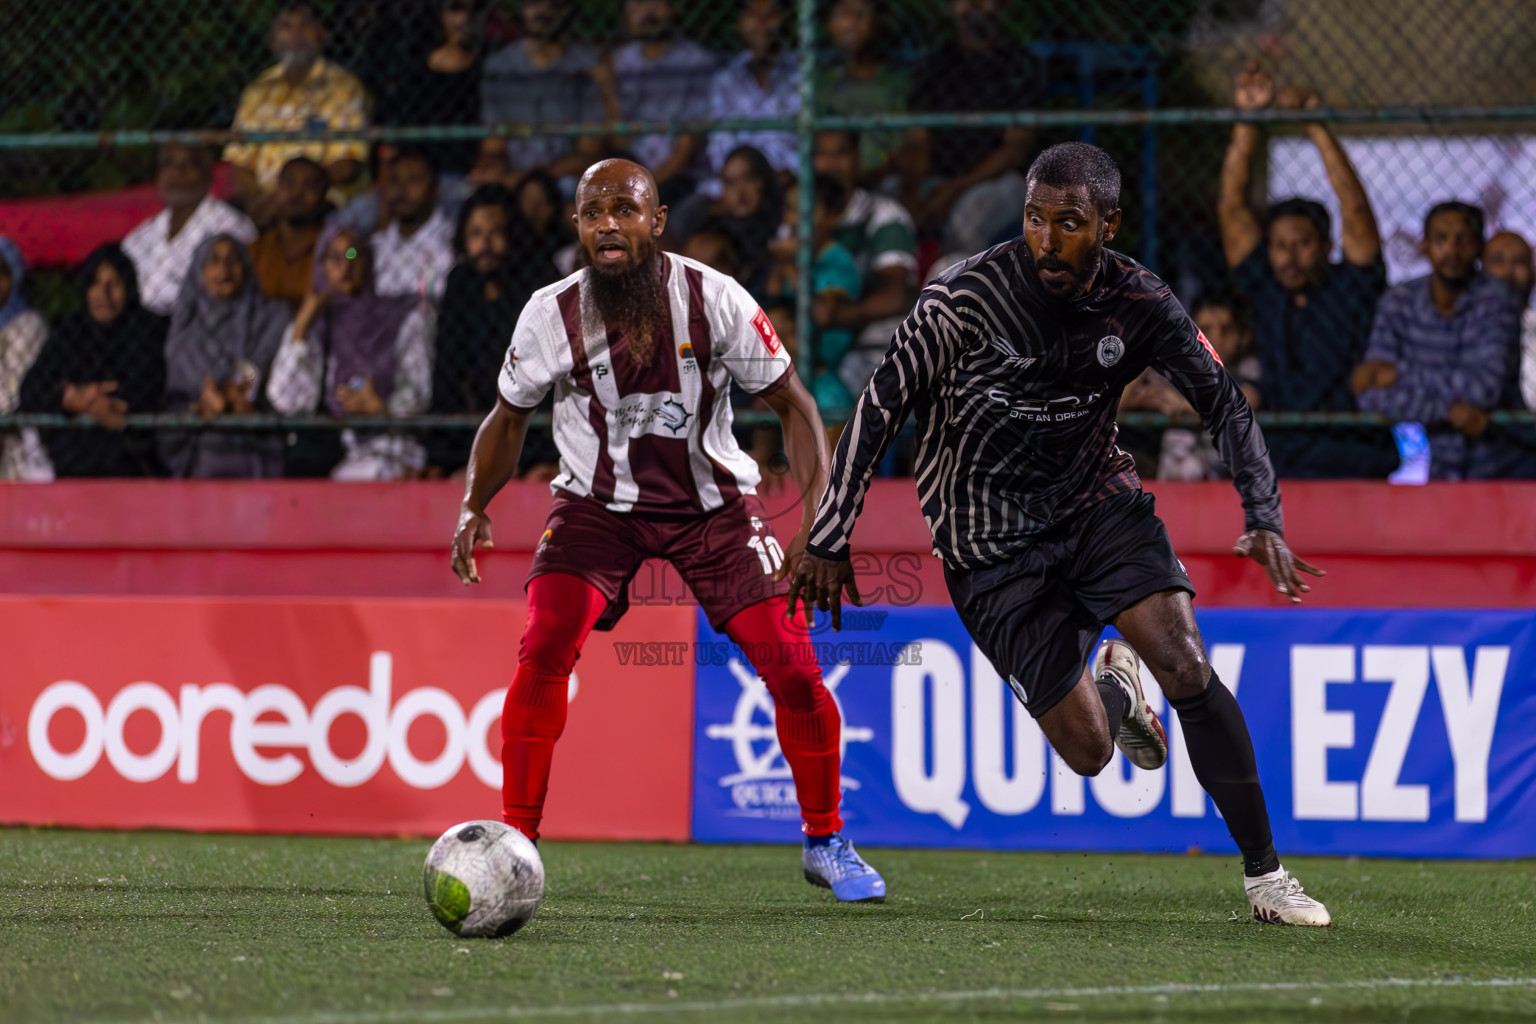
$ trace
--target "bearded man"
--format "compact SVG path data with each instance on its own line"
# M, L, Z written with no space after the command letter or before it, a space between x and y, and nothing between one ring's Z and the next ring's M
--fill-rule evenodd
M627 586L646 558L668 559L693 591L711 624L748 652L775 701L775 730L802 808L804 877L844 901L884 901L886 884L843 837L839 805L841 718L810 648L806 628L785 613L786 575L804 550L818 497L826 484L830 451L817 409L766 315L738 282L694 261L658 250L667 217L650 171L627 160L607 160L589 169L578 186L575 220L589 266L535 293L519 317L499 379L499 402L476 433L452 550L452 568L465 585L480 581L473 548L492 544L487 505L516 469L530 413L554 389L553 425L562 470L551 484L555 498L527 580L528 620L503 716L503 820L536 841L555 747L565 724L571 670L591 629L610 629L627 609ZM729 389L732 381L766 401L781 420L790 469L803 496L797 530L786 551L780 548L756 491L758 467L733 441Z

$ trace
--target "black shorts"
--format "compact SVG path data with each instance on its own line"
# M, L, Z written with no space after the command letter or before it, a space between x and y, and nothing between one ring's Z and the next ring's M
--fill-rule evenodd
M1137 490L1104 499L1076 517L1055 527L1001 565L970 571L944 570L952 601L971 637L1036 718L1046 713L1075 687L1105 625L1121 612L1154 593L1170 590L1195 592L1147 493Z

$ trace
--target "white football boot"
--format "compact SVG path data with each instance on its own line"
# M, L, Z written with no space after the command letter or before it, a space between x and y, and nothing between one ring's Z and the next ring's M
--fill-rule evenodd
M1099 647L1092 662L1091 671L1096 681L1108 678L1120 686L1126 696L1126 711L1116 738L1116 744L1131 763L1145 770L1157 770L1167 761L1167 738L1163 725L1147 703L1139 682L1140 660L1132 647L1124 639L1112 638L1104 641Z
M1325 906L1305 893L1299 881L1289 875L1282 866L1275 871L1265 875L1245 878L1245 891L1257 922L1315 927L1329 926L1332 918Z

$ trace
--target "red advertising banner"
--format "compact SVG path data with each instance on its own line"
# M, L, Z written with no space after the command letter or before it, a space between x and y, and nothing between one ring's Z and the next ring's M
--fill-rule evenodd
M521 601L117 599L9 597L0 605L0 822L114 828L160 827L231 831L434 835L457 820L500 817L500 713L515 664L526 609ZM576 668L568 727L556 751L544 833L553 838L688 839L693 667L623 665L624 642L692 636L693 607L634 607L613 634L593 633Z

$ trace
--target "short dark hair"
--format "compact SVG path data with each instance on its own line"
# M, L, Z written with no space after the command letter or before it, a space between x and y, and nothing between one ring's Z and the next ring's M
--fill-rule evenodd
M1215 308L1222 308L1229 311L1240 328L1252 334L1255 325L1251 303L1245 294L1230 284L1226 284L1204 290L1189 307L1192 317L1204 309Z
M328 179L328 174L324 167L316 161L306 156L300 155L287 160L282 166L279 172L279 179L291 170L297 168L303 168L308 169Z
M403 160L415 160L425 163L428 167L434 180L438 178L440 171L437 156L432 150L420 145L410 144L396 146L390 163L397 163Z
M1068 142L1051 146L1041 153L1030 166L1025 181L1064 189L1086 187L1090 198L1101 216L1120 207L1121 177L1118 166L1105 150L1087 143Z
M462 203L456 220L453 247L457 259L463 259L466 255L465 238L468 221L475 210L484 207L499 207L504 211L509 239L515 241L521 229L520 214L513 194L500 183L490 183L479 187Z
M323 26L323 21L317 4L308 0L290 0L281 5L277 12L277 18L289 13L298 13L303 15L312 23Z
M1423 229L1424 235L1428 237L1430 220L1437 215L1448 212L1457 213L1463 215L1480 244L1485 238L1485 215L1481 208L1472 204L1453 200L1438 203L1429 210L1424 219Z
M1331 234L1331 217L1326 207L1321 203L1314 200L1293 197L1272 204L1267 211L1266 225L1272 225L1279 218L1289 216L1300 216L1310 221L1317 230L1324 245L1330 244Z

